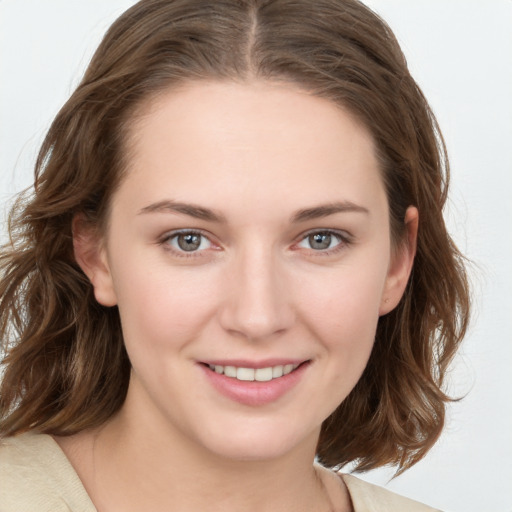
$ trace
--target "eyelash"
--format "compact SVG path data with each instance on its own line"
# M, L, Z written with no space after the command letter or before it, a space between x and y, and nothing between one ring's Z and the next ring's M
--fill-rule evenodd
M204 238L208 240L210 244L214 245L209 236L205 233L200 230L195 230L185 229L171 232L166 234L160 239L158 243L163 246L174 255L178 257L188 258L193 257L197 257L205 250L199 251L191 251L179 250L171 247L170 243L173 239L177 239L181 235L195 235Z
M338 243L332 248L321 250L317 250L310 248L309 250L319 256L329 256L337 253L351 245L353 241L353 237L348 233L344 231L340 231L329 229L317 229L308 232L302 235L299 241L294 245L297 245L302 242L306 240L310 237L318 234L323 235L327 235L337 239Z
M317 229L304 233L298 241L293 245L296 246L310 237L318 234L331 236L339 241L333 248L321 250L317 250L310 248L308 249L316 255L323 256L329 256L342 250L353 243L353 239L351 235L346 232L329 229ZM170 246L170 242L181 235L195 235L207 239L210 244L215 245L207 234L199 230L189 230L185 229L183 230L175 231L168 233L161 238L158 243L177 256L186 258L195 257L199 257L205 249L201 250L188 251L176 249Z

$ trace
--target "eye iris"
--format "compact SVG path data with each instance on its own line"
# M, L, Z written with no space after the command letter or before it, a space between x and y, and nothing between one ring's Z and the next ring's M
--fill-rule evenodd
M201 235L196 234L192 233L187 233L189 234L184 234L178 235L177 240L178 246L184 251L189 251L187 252L193 251L198 249L201 243Z
M314 249L328 249L331 244L332 239L332 235L325 233L316 233L309 236L309 240L310 246Z

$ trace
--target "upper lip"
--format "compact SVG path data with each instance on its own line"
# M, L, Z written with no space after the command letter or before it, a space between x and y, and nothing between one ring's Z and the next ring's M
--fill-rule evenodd
M199 361L200 363L215 366L228 366L257 369L290 364L298 365L305 362L309 361L309 359L285 358L274 358L257 361L242 359L211 359Z

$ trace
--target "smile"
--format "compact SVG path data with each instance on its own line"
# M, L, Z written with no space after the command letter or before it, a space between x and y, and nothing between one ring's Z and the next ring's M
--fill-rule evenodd
M299 367L299 364L287 364L285 365L279 365L260 368L251 368L230 366L212 365L208 365L209 369L215 372L240 381L251 381L266 382L283 377Z

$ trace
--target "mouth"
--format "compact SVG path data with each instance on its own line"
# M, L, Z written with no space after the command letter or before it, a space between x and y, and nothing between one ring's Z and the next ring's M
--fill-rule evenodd
M288 393L301 382L307 372L308 367L312 364L312 360L291 360L270 360L257 362L245 360L215 361L200 362L199 364L212 387L229 399L247 406L257 407L275 402Z
M277 379L279 379L293 372L302 365L307 363L308 361L296 364L289 364L270 366L259 368L252 368L240 366L205 364L210 370L218 374L241 381L248 382L256 381L259 382L268 382Z

